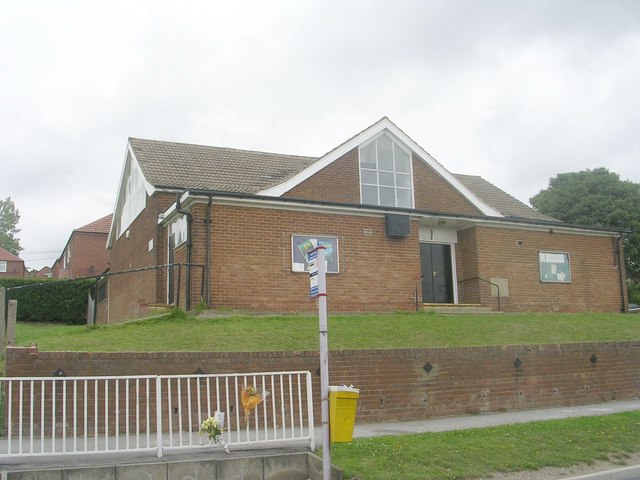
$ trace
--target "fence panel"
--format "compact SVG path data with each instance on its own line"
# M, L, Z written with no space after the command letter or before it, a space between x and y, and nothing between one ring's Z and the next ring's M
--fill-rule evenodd
M226 445L260 445L294 441L307 443L311 449L315 448L313 424L312 389L311 374L307 371L265 372L247 374L86 377L16 377L0 378L0 396L3 400L3 427L0 439L0 456L69 454L156 450L159 457L165 449L209 447L207 435L199 432L202 421L222 411L225 421L223 438ZM250 408L248 397L243 398L243 393L248 387L262 394L262 401Z

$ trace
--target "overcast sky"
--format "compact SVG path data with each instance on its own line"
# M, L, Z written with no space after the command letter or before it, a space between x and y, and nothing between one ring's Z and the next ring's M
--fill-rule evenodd
M21 256L32 269L53 264L74 229L112 212L128 136L283 153L319 156L386 115L451 172L480 175L525 203L559 173L605 166L625 179L640 183L640 1L588 0L515 1L452 0L320 1L64 1L0 0L0 198L11 197L20 212Z

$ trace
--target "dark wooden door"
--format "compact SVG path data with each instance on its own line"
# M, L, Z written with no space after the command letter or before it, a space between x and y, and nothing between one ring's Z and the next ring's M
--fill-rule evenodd
M422 285L423 303L454 303L452 266L451 245L442 244L420 243L421 268L421 272L424 277Z

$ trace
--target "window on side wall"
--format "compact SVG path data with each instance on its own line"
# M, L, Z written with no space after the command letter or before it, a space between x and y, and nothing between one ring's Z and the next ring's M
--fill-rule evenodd
M339 273L338 238L334 236L297 235L296 235L292 235L292 271L297 272L308 272L307 256L304 252L304 246L308 241L315 247L320 246L325 246L325 258L327 266L327 273Z
M170 234L174 234L175 243L175 247L177 247L186 241L187 233L187 223L185 215L180 215L171 225Z
M569 254L564 252L540 251L539 254L540 278L541 282L570 283L571 281L571 274Z
M409 208L413 208L414 198L413 200L411 153L386 134L382 134L370 142L360 147L359 152L360 170L361 204Z
M5 261L0 261L0 273L6 273L7 271L7 262Z

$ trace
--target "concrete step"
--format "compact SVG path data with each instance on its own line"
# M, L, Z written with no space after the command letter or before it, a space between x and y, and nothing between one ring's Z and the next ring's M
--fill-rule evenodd
M493 308L479 304L450 304L428 303L423 304L423 308L426 313L430 312L448 314L473 314L494 313Z

